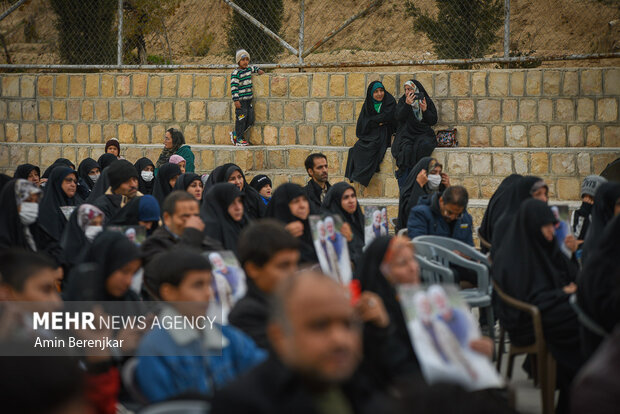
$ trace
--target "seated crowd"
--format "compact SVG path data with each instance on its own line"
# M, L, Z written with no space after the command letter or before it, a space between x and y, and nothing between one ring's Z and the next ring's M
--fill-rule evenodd
M0 358L3 391L12 397L4 410L28 413L84 412L115 413L119 405L135 408L164 401L188 399L209 401L212 413L398 413L415 412L514 413L500 389L471 393L453 384L426 384L397 294L398 286L423 283L411 238L427 235L448 237L474 247L473 220L467 210L469 195L465 187L452 184L442 165L430 155L436 145L430 128L437 120L436 108L418 81L408 81L398 103L379 82L371 82L358 124L358 143L351 149L346 177L365 185L370 181L390 144L398 167L399 207L394 229L402 235L392 236L381 230L367 247L365 241L373 227L367 227L355 188L346 182L330 183L327 158L318 152L307 157L305 167L310 179L305 187L287 182L273 189L271 178L259 174L248 183L244 171L236 164L225 164L204 175L195 174L194 157L179 130L167 130L164 149L156 163L144 157L132 164L121 156L120 143L111 139L100 159L86 158L76 167L61 157L41 175L39 166L23 164L0 187L0 307L5 315L8 301L58 302L62 301L159 302L161 315L203 316L214 299L212 266L203 253L228 250L236 256L247 276L247 290L230 311L227 324L219 324L206 335L194 330L129 332L136 356L130 359L103 352L77 358ZM509 296L539 307L547 346L557 362L558 412L579 412L581 406L617 407L617 393L600 393L619 373L603 378L585 364L618 358L618 323L620 319L620 271L615 254L620 254L620 185L592 175L583 182L581 207L571 216L571 233L561 241L554 235L560 223L548 205L549 187L540 177L512 175L504 179L489 202L479 232L489 254L493 281ZM326 213L340 216L359 296L352 300L350 289L318 271L318 245L313 242L310 215ZM532 321L494 296L496 316L514 344L528 345L533 341ZM615 340L603 345L604 337L583 327L568 300L575 293L582 310ZM139 246L109 226L144 225L147 237ZM475 352L492 358L494 342L486 336L469 344ZM454 267L457 283L475 285L478 281L466 268ZM7 331L25 315L0 316L0 341ZM603 384L570 394L574 381L585 381L584 375ZM396 120L400 123L394 143L390 142Z

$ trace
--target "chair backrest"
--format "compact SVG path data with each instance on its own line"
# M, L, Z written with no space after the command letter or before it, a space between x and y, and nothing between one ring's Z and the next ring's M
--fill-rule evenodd
M420 276L423 284L429 285L439 283L450 284L454 284L454 276L452 270L439 264L435 263L421 255L415 255L420 267Z
M423 241L415 240L411 242L413 243L416 253L428 259L430 259L448 268L451 264L474 270L477 275L477 290L480 295L486 295L490 294L490 287L489 270L486 265L468 260L441 246Z
M572 294L569 298L569 302L571 306L576 313L581 324L586 328L596 334L604 338L605 338L610 334L601 326L595 321L580 307L578 303L576 294Z
M408 234L408 229L406 228L402 228L404 229L400 229L397 234L399 236L407 236Z
M494 279L492 282L493 290L505 304L528 314L532 319L535 337L537 341L544 339L542 325L541 315L539 309L534 305L523 302L512 297L503 291L498 285Z
M174 400L154 404L144 408L137 413L142 414L208 414L211 410L211 406L209 402L200 400Z
M133 399L141 404L145 404L149 401L146 398L139 389L135 381L135 371L138 364L138 357L132 357L125 362L122 366L120 373L121 380L125 388L129 394Z
M476 260L490 267L490 264L487 257L474 248L461 241L447 237L431 235L424 235L415 237L414 241L419 241L431 243L445 248L452 251L458 251L474 260Z

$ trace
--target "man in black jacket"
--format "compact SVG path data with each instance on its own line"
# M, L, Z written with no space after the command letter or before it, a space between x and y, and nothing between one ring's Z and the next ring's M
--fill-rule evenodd
M328 180L328 165L326 156L321 153L313 153L308 156L305 161L305 167L308 174L311 178L305 188L308 200L310 204L311 214L319 214L321 206L327 192L331 186Z
M284 227L281 223L271 220L263 220L251 225L242 232L239 239L239 258L247 276L248 289L246 295L235 304L228 317L230 324L236 327L252 338L259 347L266 349L270 348L267 336L267 329L269 313L269 297L279 282L293 275L297 269L297 265L300 256L298 239L293 237Z
M165 198L163 205L163 226L158 227L149 238L144 241L141 246L145 268L144 279L148 289L149 273L148 265L157 254L167 251L178 245L202 251L222 250L221 244L217 241L204 235L204 224L200 217L200 209L197 200L190 194L184 191L174 191Z
M92 204L102 210L105 215L105 222L109 220L130 201L136 197L144 195L138 191L138 173L134 166L126 160L119 160L111 163L107 169L107 176L110 183L110 188L106 189L104 194L97 198Z
M268 334L274 352L268 360L216 393L211 412L232 414L239 413L271 414L284 413L309 414L330 413L391 413L389 401L381 393L364 381L364 376L354 375L362 356L362 326L344 288L328 277L309 270L283 281L274 295Z

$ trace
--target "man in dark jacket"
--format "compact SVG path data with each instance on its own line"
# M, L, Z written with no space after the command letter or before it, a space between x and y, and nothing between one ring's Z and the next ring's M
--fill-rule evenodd
M407 222L408 234L411 239L421 235L434 235L452 238L473 246L472 221L472 217L466 210L468 202L468 194L466 189L461 186L451 186L446 189L440 197L438 193L436 193L430 197L425 197L421 198L418 205L412 208Z
M134 166L129 162L125 160L119 160L109 165L106 172L111 186L104 193L93 202L95 206L102 210L105 215L106 222L110 219L131 200L142 195L138 190L138 173Z
M328 180L328 165L326 156L321 153L313 153L308 156L305 161L305 167L308 174L311 178L305 188L308 200L310 204L311 214L319 214L321 206L327 192L331 186Z
M294 274L297 269L297 265L300 256L298 247L299 243L298 239L293 237L280 223L272 220L263 220L251 225L242 232L239 239L239 258L247 276L248 289L244 297L235 304L228 317L229 323L239 329L252 338L259 347L265 349L269 348L267 333L269 310L269 298L278 283Z
M365 383L363 376L354 375L362 355L362 329L345 289L329 277L311 271L307 271L294 277L285 279L274 295L268 334L274 352L270 358L215 394L211 412L233 414L239 413L272 414L284 413L315 414L328 412L349 413L391 413L388 401L379 391Z
M157 254L167 251L178 245L204 251L223 250L219 242L204 235L204 224L200 217L200 209L197 200L190 194L184 191L174 191L165 198L163 205L163 226L158 227L149 238L144 241L141 246L145 268L144 278L148 289L149 273L148 265Z

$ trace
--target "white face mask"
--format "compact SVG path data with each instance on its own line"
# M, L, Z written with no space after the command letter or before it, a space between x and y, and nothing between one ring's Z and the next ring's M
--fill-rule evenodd
M30 225L34 223L38 217L39 207L38 203L32 202L21 202L21 208L19 214L21 222L25 225Z
M87 226L85 230L85 235L87 239L91 242L92 242L97 235L102 232L103 228L101 225L97 225L99 226Z
M100 176L101 175L97 173L95 174L90 174L88 175L91 180L95 183L96 183L98 179Z
M428 185L429 189L434 190L438 189L442 179L440 174L429 174L428 177Z
M141 173L141 177L142 177L144 181L148 182L152 181L154 177L154 173L151 171L142 171Z

